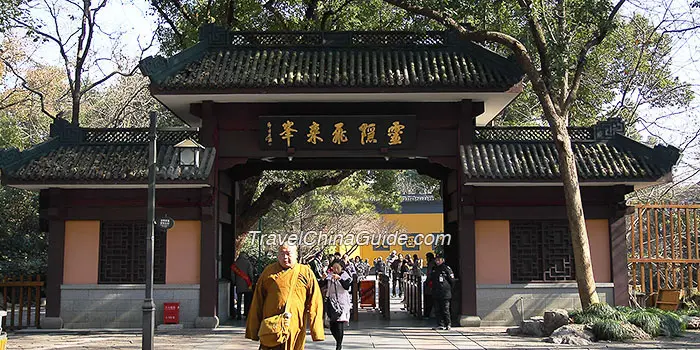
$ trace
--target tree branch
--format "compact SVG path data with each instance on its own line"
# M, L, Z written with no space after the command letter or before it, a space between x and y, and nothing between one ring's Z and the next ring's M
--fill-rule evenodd
M32 93L38 96L40 100L40 104L42 113L53 119L54 121L57 117L49 112L45 107L45 99L44 94L40 91L32 88L24 77L21 76L10 63L3 59L3 62L7 68L9 68L13 75L15 75L22 83L22 87Z
M591 49L601 43L603 39L607 36L610 30L613 26L614 18L615 17L626 0L619 0L610 13L607 20L600 26L597 34L587 42L578 54L577 63L574 75L573 83L562 108L562 114L566 115L569 108L575 99L579 88L585 66L587 56Z
M540 23L533 12L531 0L518 0L520 5L528 14L528 24L536 46L540 60L541 74L545 85L549 89L551 89L551 82L552 76L550 68L550 62L544 32Z
M247 230L256 220L270 209L275 201L281 201L288 204L292 203L295 199L318 188L337 184L354 173L354 170L347 170L343 171L339 171L330 176L318 177L307 183L303 183L295 189L289 190L284 189L285 183L278 183L267 185L263 191L253 203L245 210L239 214L242 224L238 229L243 230Z
M192 26L197 27L198 27L198 24L192 17L184 6L180 0L171 0L173 4L174 4L176 8L182 15Z
M412 13L424 16L456 31L463 39L479 42L493 42L504 46L513 52L518 63L529 79L533 86L534 91L544 111L545 118L550 122L549 118L553 118L558 116L557 111L552 99L549 89L544 82L540 73L534 64L526 48L519 40L505 33L494 31L469 31L456 21L444 13L439 11L416 5L410 4L405 0L384 0L385 2L401 8Z
M133 76L137 71L139 66L135 66L132 70L128 72L114 71L108 74L102 78L92 83L81 90L80 94L82 95L86 93L98 85L102 84L103 83L112 77L116 75L120 75L124 77L126 77Z
M177 39L180 43L184 43L184 35L180 32L175 24L168 14L166 13L162 7L158 5L158 1L152 1L153 6L156 10L171 28Z

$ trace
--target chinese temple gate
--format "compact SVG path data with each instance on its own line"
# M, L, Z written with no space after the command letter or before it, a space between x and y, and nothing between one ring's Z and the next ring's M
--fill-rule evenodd
M228 268L233 258L234 225L244 204L237 200L237 182L268 169L414 169L442 180L444 232L453 236L445 250L447 263L455 269L460 281L454 304L461 325L511 324L550 307L574 308L578 301L564 200L556 152L549 129L536 127L493 127L487 126L522 90L524 76L515 62L448 32L409 33L397 32L280 33L227 32L214 26L204 26L198 44L169 58L151 57L141 62L141 71L151 79L151 94L194 129L159 131L157 211L175 218L176 225L160 243L160 284L155 287L158 302L181 301L181 320L189 326L215 327L226 314ZM82 129L57 120L49 141L23 152L8 150L0 152L3 185L41 191L42 221L50 236L47 314L48 325L71 327L133 327L140 324L140 306L143 290L138 243L146 210L146 130ZM624 136L624 124L612 119L590 127L570 128L579 174L598 291L608 303L627 304L627 270L624 219L624 196L636 187L667 181L680 153L674 147L648 147ZM172 145L188 137L205 146L200 166L184 168L177 163ZM523 299L521 316L512 310ZM114 322L115 315L127 315Z

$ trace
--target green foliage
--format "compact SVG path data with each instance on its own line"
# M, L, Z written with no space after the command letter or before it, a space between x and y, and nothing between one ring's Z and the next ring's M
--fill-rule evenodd
M633 334L625 327L625 323L622 321L607 319L602 319L591 325L591 332L595 335L597 339L601 340L620 341L624 341L629 340L633 338Z
M151 2L152 10L166 23L157 30L162 51L167 54L172 54L198 43L198 28L205 24L212 23L231 30L250 31L258 30L281 31L298 31L321 30L331 31L348 30L390 30L394 29L415 30L426 30L436 25L421 17L408 14L387 4L382 0L349 1L345 0L275 0L271 1L249 0L230 0L210 2L187 0L155 0Z
M596 303L591 305L583 312L603 319L621 321L625 321L625 316L613 307L605 303Z
M592 304L586 309L582 311L576 310L570 312L570 316L574 321L575 323L582 324L594 324L599 322L608 320L611 321L625 321L628 310L624 309L619 310L616 308L604 303L595 303L597 304Z
M46 274L47 246L46 235L39 230L38 203L38 194L33 192L0 186L0 276L11 276L35 274Z
M654 337L655 337L661 334L661 318L658 313L651 311L647 309L636 309L627 316L627 320L631 323L639 327L647 333Z
M654 337L661 335L670 336L680 336L685 328L682 317L676 313L662 310L656 308L634 309L622 306L615 307L603 303L593 304L585 310L575 310L569 313L575 323L592 325L592 330L597 337L602 340L626 340L631 338L633 334L624 323L628 322L633 325L637 326L645 332Z
M662 335L674 337L681 336L685 329L685 325L682 318L677 314L673 312L667 311L662 310L654 308L650 308L646 310L651 313L656 314L660 319L660 334Z

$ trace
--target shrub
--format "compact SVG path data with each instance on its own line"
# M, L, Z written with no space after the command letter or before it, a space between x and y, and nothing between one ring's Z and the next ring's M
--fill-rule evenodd
M608 319L604 319L592 324L591 329L592 333L596 336L597 339L601 340L622 341L629 340L633 338L633 334L625 327L623 322L615 320Z
M627 320L631 323L639 327L644 331L654 337L658 336L661 332L661 317L656 313L650 311L646 309L638 309L630 312L627 316Z
M666 311L658 310L661 312L660 316L661 320L660 329L660 333L664 335L674 337L681 336L685 328L685 324L680 316L674 313Z
M615 306L615 310L617 310L617 311L625 316L626 316L635 311L635 310L637 310L627 306Z
M575 323L584 324L592 324L602 320L626 321L625 315L608 304L600 303L591 305L583 311L577 312L570 316L573 318Z

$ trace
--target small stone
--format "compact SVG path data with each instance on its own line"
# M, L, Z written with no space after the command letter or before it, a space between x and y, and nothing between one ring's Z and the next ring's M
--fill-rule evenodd
M623 323L623 327L632 335L632 340L650 340L651 336L636 325L629 323Z
M567 310L562 309L553 309L555 310L546 311L543 318L545 335L550 335L555 330L570 323L569 315Z
M520 330L522 334L527 336L542 337L544 336L544 325L543 321L537 320L525 320L520 327Z
M696 329L700 329L700 317L690 316L692 317L688 317L687 322L687 329L691 329L692 330Z
M520 327L513 327L506 329L506 333L509 335L514 336L520 335L521 333Z
M585 325L577 324L570 324L558 328L552 332L551 336L545 339L546 342L557 344L568 344L581 346L588 345L595 341L595 335L587 329Z

